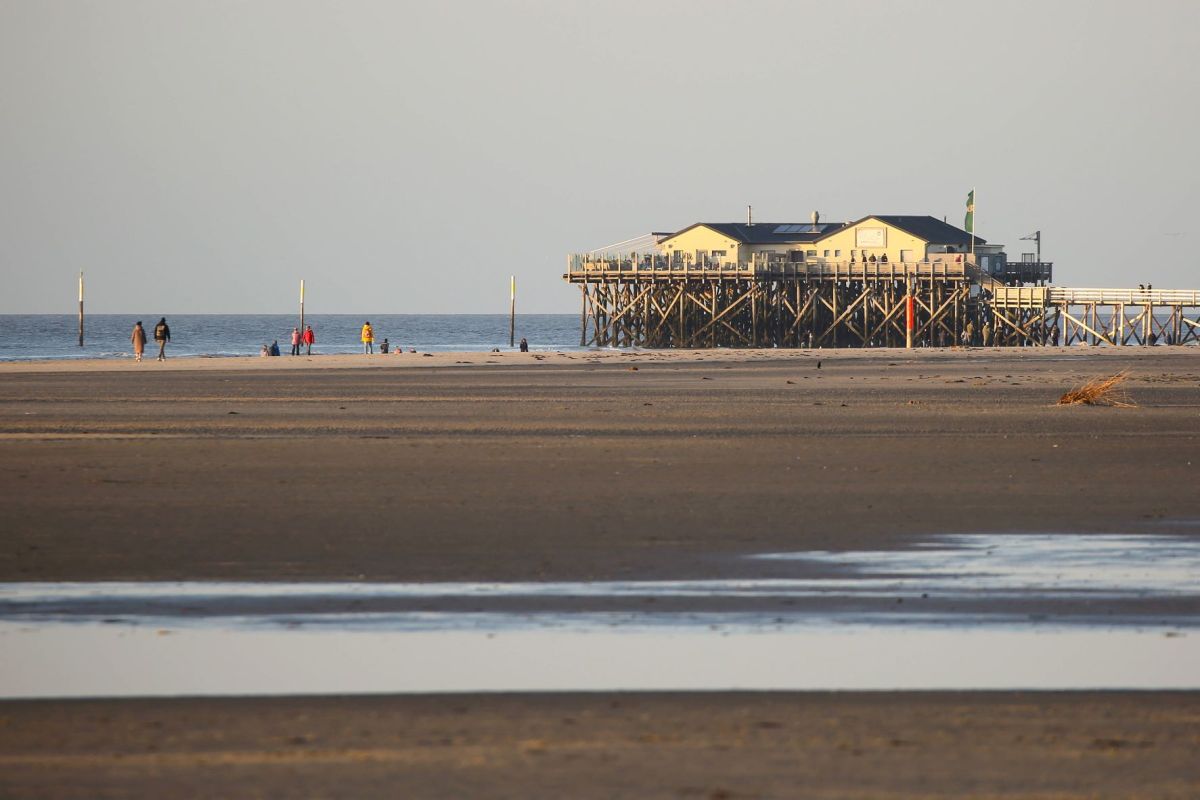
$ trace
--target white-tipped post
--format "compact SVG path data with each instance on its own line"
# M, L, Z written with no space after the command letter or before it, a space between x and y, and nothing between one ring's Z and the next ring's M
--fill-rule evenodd
M78 343L79 347L84 347L84 277L82 269L79 274L78 295Z
M510 276L510 347L514 346L515 342L515 276Z

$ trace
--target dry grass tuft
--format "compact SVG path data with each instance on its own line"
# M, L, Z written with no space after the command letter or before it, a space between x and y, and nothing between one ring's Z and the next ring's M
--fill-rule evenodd
M1057 405L1068 405L1081 404L1128 408L1136 407L1136 404L1120 386L1127 379L1127 372L1123 371L1107 378L1099 378L1091 380L1080 387L1067 392L1058 401Z

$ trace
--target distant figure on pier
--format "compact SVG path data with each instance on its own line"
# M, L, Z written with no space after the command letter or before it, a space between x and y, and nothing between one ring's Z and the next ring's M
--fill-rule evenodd
M990 344L992 331L989 323L985 322L981 330L982 340L982 346L987 348Z
M373 329L369 321L365 321L361 331L361 340L363 344L364 354L373 354L374 350L373 346L374 338Z
M277 340L274 340L270 348L269 352L270 356L280 356L281 352Z
M291 336L291 356L298 356L300 353L300 346L302 338L301 334L298 328L294 327Z
M165 348L171 337L170 329L164 317L162 317L154 330L154 338L159 347L159 351L157 361L166 361Z
M1050 343L1054 346L1059 346L1060 329L1056 322L1051 328L1050 333Z
M382 341L380 347L380 354L389 354L389 340L385 337Z
M975 326L973 321L968 321L963 332L964 336L964 345L970 346L975 343Z
M265 343L261 346L260 353L260 357L268 357L271 355L269 346Z
M1143 284L1139 284L1139 286L1138 287L1140 291L1145 291L1145 287Z
M872 253L869 258L869 262L875 264L873 263L877 263L877 259L875 255L875 254Z
M131 340L133 347L136 362L142 362L147 337L141 321L137 321L132 331Z
M886 253L885 253L881 256L880 260L880 263L888 263L888 258Z
M529 346L526 338L523 337L520 341L519 348L520 352L529 352Z
M303 341L306 347L306 355L311 355L312 346L315 342L315 334L312 329L311 325L307 325L303 335Z

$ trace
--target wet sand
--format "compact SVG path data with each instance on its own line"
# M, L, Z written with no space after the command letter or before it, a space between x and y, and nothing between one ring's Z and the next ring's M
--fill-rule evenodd
M474 354L258 359L183 359L157 363L0 364L0 580L604 580L761 574L770 567L738 558L755 552L904 547L918 534L976 532L1200 533L1200 348L1127 350ZM0 788L5 796L238 795L261 777L264 795L820 797L1189 797L1199 795L1200 704L1195 693L967 695L590 695L0 704ZM1057 396L1086 379L1126 369L1134 409L1055 407Z
M236 700L25 702L0 704L0 792L6 797L199 797L778 798L989 798L1186 800L1200 794L1200 697L1196 693L625 694L438 696Z
M505 365L454 366L455 360L487 360L480 354L440 357L446 366L391 368L410 356L359 357L354 369L314 357L312 368L254 369L260 364L302 359L245 359L217 371L209 358L157 363L99 362L34 371L32 365L0 364L0 525L7 545L0 554L0 580L587 580L728 574L730 557L749 553L900 546L899 535L968 532L1198 532L1200 510L1200 347L1127 353L1026 351L752 353L512 356ZM1134 409L1054 406L1055 399L1075 384L1127 368Z

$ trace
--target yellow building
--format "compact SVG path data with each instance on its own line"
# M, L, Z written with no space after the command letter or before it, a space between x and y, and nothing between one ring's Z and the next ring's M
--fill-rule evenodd
M851 223L760 223L696 223L675 233L660 235L656 249L672 263L698 266L748 266L767 263L826 263L875 262L910 263L945 259L947 255L971 252L972 234L931 216L899 215L871 215ZM1002 265L1004 258L1002 245L989 245L977 235L974 239L975 260L986 270Z
M810 251L815 253L814 244L821 236L843 227L843 223L814 223L800 224L748 222L744 223L696 223L682 230L659 239L656 249L674 264L684 263L694 266L748 266L756 263L803 262Z

